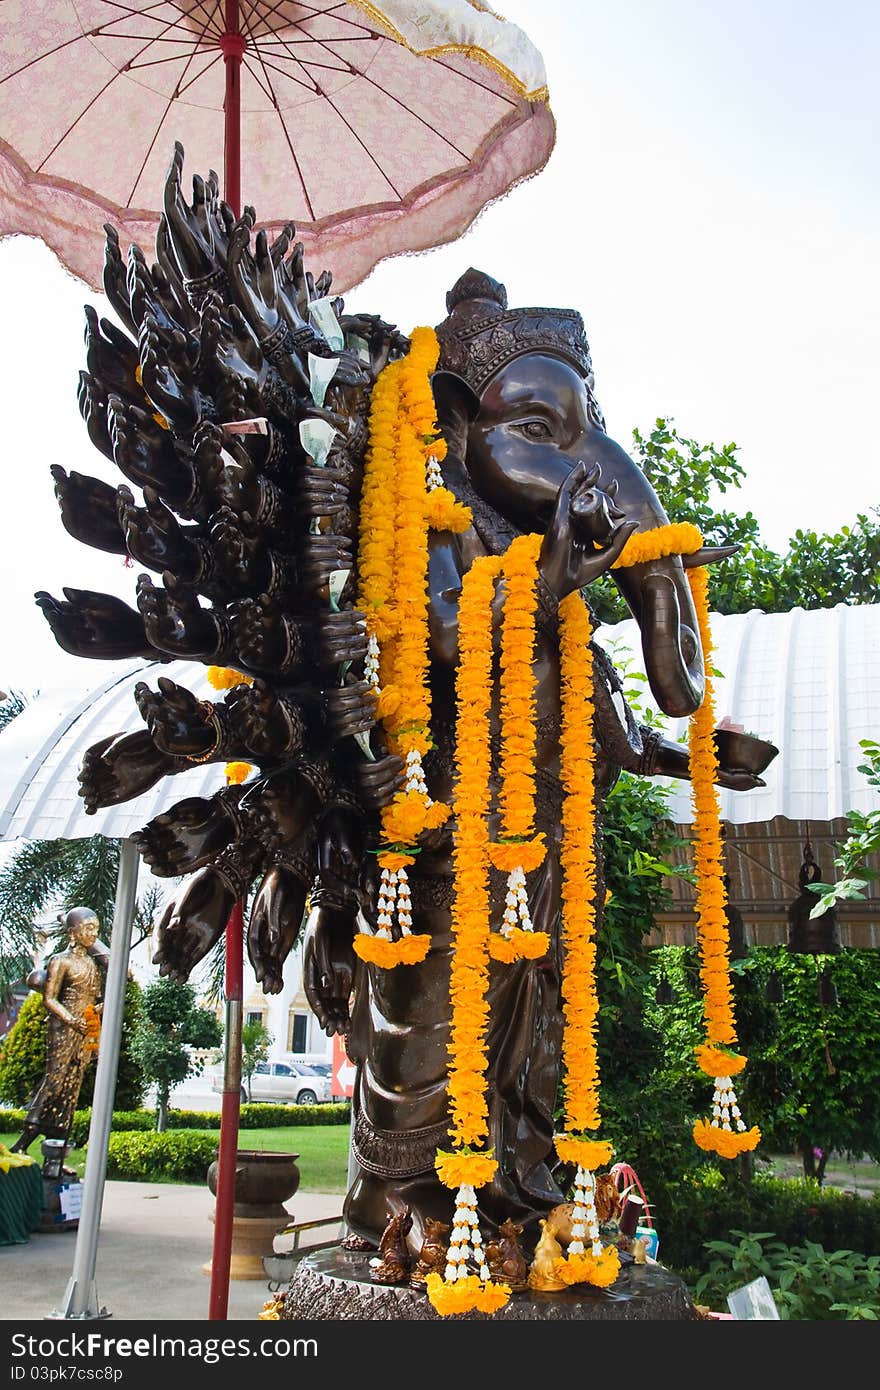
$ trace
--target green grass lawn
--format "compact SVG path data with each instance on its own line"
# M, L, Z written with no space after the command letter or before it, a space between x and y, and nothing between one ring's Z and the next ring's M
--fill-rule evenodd
M240 1130L238 1148L262 1151L292 1152L300 1155L297 1161L301 1174L300 1190L343 1194L346 1190L350 1132L348 1124L340 1125ZM71 1149L65 1163L82 1177L85 1169L85 1152L81 1149ZM18 1133L0 1133L0 1142L9 1146L18 1138ZM40 1142L38 1138L28 1151L37 1161L41 1161Z

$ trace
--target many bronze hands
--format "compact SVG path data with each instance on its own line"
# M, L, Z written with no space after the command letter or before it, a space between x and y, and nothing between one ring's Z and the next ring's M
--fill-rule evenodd
M137 507L134 496L128 487L120 486L117 490L117 524L123 535L128 553L142 564L160 573L168 569L185 582L193 582L199 577L202 565L202 552L198 542L200 535L198 528L183 528L174 513L164 505L156 490L147 486L143 490L145 508Z
M193 179L192 204L188 204L183 195L181 183L184 157L183 145L175 141L174 151L164 184L164 204L165 226L169 244L180 272L186 281L209 274L226 263L230 237L235 221L233 210L219 198L219 177L211 170L207 180L197 175ZM246 206L245 217L255 222L255 211Z
M233 842L238 833L239 823L228 802L228 789L210 798L198 797L185 798L154 818L132 836L144 860L158 877L177 877L206 866Z
M140 398L141 391L137 381L138 353L136 345L130 338L107 319L99 320L97 312L93 306L85 305L86 326L84 336L86 348L86 364L88 373L101 384L104 393L122 395L133 402Z
M235 736L257 761L270 761L292 756L302 748L305 740L306 726L301 712L291 697L278 697L266 682L257 678L252 685L240 684L229 691L225 702L231 727Z
M569 594L586 586L610 569L637 526L637 522L627 522L610 495L595 487L601 474L599 467L580 461L559 488L553 512L544 537L539 558L540 574L559 602ZM597 549L595 544L604 542L603 548Z
M355 968L353 941L355 926L355 911L340 910L321 905L310 912L303 947L303 987L310 1005L327 1036L346 1033L351 1025L350 1000Z
M284 863L273 866L264 877L254 901L248 926L247 939L248 954L257 980L267 995L281 993L283 986L283 965L301 935L307 888L300 876Z
M279 275L264 229L256 234L254 255L250 250L250 239L253 223L246 217L235 224L230 237L227 262L227 272L235 301L261 345L266 344L266 349L283 380L300 394L307 395L309 389L307 377L297 354L283 350L287 336L306 327L296 299L289 296L287 280Z
M55 484L55 495L60 507L62 523L69 534L81 542L113 554L126 554L125 541L117 514L117 494L113 487L93 477L76 472L67 473L61 466L52 464L49 468Z
M186 981L194 967L206 956L222 935L236 899L236 895L227 877L211 865L194 874L166 907L157 927L157 947L153 957L161 976Z
M35 599L51 628L56 641L62 649L75 656L114 660L140 656L155 660L157 654L148 637L142 616L119 599L99 592L64 587L64 601L57 600L45 591L37 591Z
M165 677L158 677L158 693L153 693L145 682L137 682L134 691L135 702L156 747L171 756L203 760L215 752L219 758L223 737L218 738L218 730L222 733L223 725L213 723L214 706L209 702L201 700L184 687Z
M375 812L380 810L391 801L396 792L403 788L405 781L404 761L397 754L389 754L372 762L361 760L355 764L354 773L357 783L360 801L367 810Z
M172 574L166 571L163 577L164 588L155 586L147 574L140 574L136 587L137 604L148 640L157 649L173 657L200 659L219 658L221 654L222 634L220 626L212 611L201 606L195 593L184 585L178 583Z
M198 345L196 340L179 329L169 330L161 326L153 314L148 312L144 317L138 336L138 347L143 388L154 407L180 434L188 434L197 426L202 416L202 400L194 378Z
M152 488L179 510L193 495L195 479L192 464L175 445L169 432L159 425L150 411L127 403L121 397L111 396L106 404L112 458L124 476L138 486Z
M347 680L343 684L329 687L324 692L327 728L333 741L337 742L357 734L369 734L376 723L376 700L369 687L363 680Z
M104 807L124 802L147 791L163 777L178 770L178 760L156 746L149 732L141 730L134 733L112 735L94 744L86 751L78 777L79 791L87 814L93 814Z

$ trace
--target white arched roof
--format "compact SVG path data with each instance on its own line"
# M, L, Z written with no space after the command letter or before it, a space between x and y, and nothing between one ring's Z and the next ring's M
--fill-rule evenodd
M764 822L780 815L793 821L824 822L847 816L849 810L880 810L880 797L857 768L865 760L859 739L880 739L880 604L859 606L838 604L835 608L770 614L755 610L739 615L711 615L714 652L716 714L719 721L726 716L749 732L774 744L780 752L763 775L767 785L748 792L720 791L721 817L733 824ZM638 629L634 620L599 628L595 639L609 652L618 667L645 674ZM688 825L693 819L689 783L670 780L672 821ZM666 732L674 741L687 742L687 719L666 721ZM633 686L648 705L646 684Z
M717 717L728 717L781 750L765 774L767 787L748 792L720 792L722 817L734 824L766 822L780 815L794 821L826 822L843 817L851 810L880 809L880 798L857 769L863 757L858 740L880 735L880 604L774 614L712 615ZM125 804L85 815L76 779L86 750L105 736L143 728L132 692L140 679L154 688L160 674L170 677L203 698L216 698L201 662L136 662L96 666L102 679L89 691L46 691L9 724L0 737L0 839L75 838L97 834L124 838L182 797L212 794L224 784L223 764L196 765ZM633 620L598 629L597 636L640 699L648 688L627 678L627 671L644 673L637 625ZM689 784L671 780L671 819L681 825L692 821ZM667 721L668 736L686 742L687 720Z
M124 839L182 797L213 794L224 785L224 763L198 765L172 778L162 778L151 790L132 800L87 816L78 792L78 775L86 750L102 739L120 733L142 730L144 725L134 699L134 686L142 680L155 689L158 676L168 676L203 699L218 698L207 681L207 667L198 662L134 662L122 663L94 663L99 680L88 692L59 689L45 692L27 706L0 734L0 840L78 838L99 834Z

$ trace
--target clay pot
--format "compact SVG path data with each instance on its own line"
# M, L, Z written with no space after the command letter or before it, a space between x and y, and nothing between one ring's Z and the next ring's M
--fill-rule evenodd
M285 1222L289 1215L282 1204L298 1191L301 1175L295 1159L300 1156L296 1153L237 1150L233 1217L273 1217ZM211 1193L216 1197L218 1163L215 1159L208 1169L207 1182Z

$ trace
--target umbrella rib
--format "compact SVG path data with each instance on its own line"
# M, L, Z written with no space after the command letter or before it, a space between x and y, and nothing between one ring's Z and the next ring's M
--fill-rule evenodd
M179 79L175 94L178 98L186 91L199 80L217 63L222 60L223 54L219 50L207 65L198 73L193 76L185 85L181 86ZM181 79L185 75L182 72Z
M421 123L454 151L462 158L467 160L468 156L448 137L438 130L428 121L399 98L394 93L389 91L365 72L358 75L375 87Z
M298 42L310 43L322 49L339 61L346 62L343 58L327 45L331 42L346 42L352 40L339 39L325 41L309 35L307 30L303 29L301 24L297 23L296 27L308 37ZM275 41L287 47L288 41L282 34L280 29L270 31ZM307 60L296 58L292 55L295 60L304 66L326 66L318 63L311 63ZM357 73L358 69L352 69L351 64L347 64L348 70ZM337 71L341 69L330 69Z
M156 9L161 10L170 7L176 10L179 18L169 22L158 20L154 22L163 23L166 29L179 27L180 21L189 17L174 0L157 0L154 4L143 7L133 8L116 0L102 0L107 7L119 9L122 13L114 19L108 21L89 32L92 34L101 33L112 25L128 18L136 19L150 16L150 11ZM193 29L183 27L185 41L191 41ZM215 7L215 13L211 15L202 32L204 34L213 22L218 7ZM107 37L130 37L143 38L144 35L123 36L111 34ZM219 38L221 31L218 26L213 30Z
M377 160L362 138L335 104L332 97L327 92L320 92L323 99L327 101L352 134L399 200L402 201L402 195Z
M202 32L203 36L210 29L219 39L225 27L219 22L220 3L215 3L213 10L209 13L209 3L202 6L206 16ZM192 12L185 12L175 0L164 0L165 3L169 3L178 13L183 20L192 18ZM215 20L218 21L215 26Z
M311 220L315 221L315 214L302 171L282 113L280 108L264 61L259 49L255 48L256 55L263 69L267 84L271 93L271 99L278 115L300 182Z
M273 93L266 87L262 79L249 60L248 56L244 56L242 61L244 66L250 74L254 81L274 105Z
M482 88L497 99L515 108L518 103L511 98L499 93L486 83L482 82L477 77L464 74L447 62L443 61L439 56L432 60L440 66L466 81Z
M192 63L198 55L199 51L198 45L205 36L207 29L207 23L177 80L174 90L169 98L160 120L157 124L155 130L127 199L126 206L131 206L131 202L147 162L154 147L160 131L173 101L180 95L181 83ZM208 66L212 66L223 55L219 53ZM207 66L197 76L201 77L207 71Z
M367 26L347 18L341 21L363 31L364 35L374 40L383 39L389 36L385 34L371 29ZM341 2L328 7L327 9L318 13L325 15L331 15L333 11L341 9L345 7L345 0L341 0Z
M321 69L339 73L350 73L350 68L333 68L329 65L311 62L291 55L287 61L297 64L304 69L316 67ZM295 81L303 81L287 71L284 67L278 65L284 61L284 55L273 54L274 63L269 63L279 74ZM309 89L318 94L317 87ZM260 49L261 53L265 52L261 44ZM358 72L352 75L360 75ZM269 62L268 57L264 60Z
M274 62L268 61L259 48L251 50L256 53L264 70L270 69L286 79L299 85L312 95L321 95L320 89L315 85L310 86L301 78ZM274 91L271 98L275 102Z
M242 28L250 40L252 50L256 55L263 67L267 82L270 88L269 96L276 108L279 109L276 97L266 70L266 64L262 51L261 44L250 28L250 22L251 14L246 17L242 16ZM295 82L313 94L317 91L315 86L309 87L305 81L277 67L273 69L287 79Z
M126 66L126 71L137 71L171 62L178 62L188 55L182 53L178 53L161 58L152 59L142 63L131 63ZM210 46L203 49L195 49L195 56L201 56L208 57L213 50ZM216 51L212 62L223 55Z

